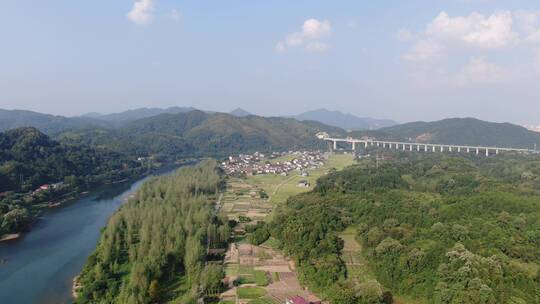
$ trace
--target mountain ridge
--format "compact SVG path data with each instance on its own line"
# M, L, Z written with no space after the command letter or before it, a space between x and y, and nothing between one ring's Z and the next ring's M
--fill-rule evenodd
M401 138L410 141L440 144L482 145L533 149L535 144L540 144L540 133L531 131L521 126L509 123L499 123L484 121L477 118L450 118L437 121L427 122L420 121L408 123L380 129L381 134L385 134L394 138Z
M293 117L298 120L303 121L309 120L318 121L325 124L342 128L348 130L371 129L378 129L384 127L392 126L397 124L396 122L388 119L378 119L367 117L359 117L355 115L338 111L332 111L324 108L304 112Z

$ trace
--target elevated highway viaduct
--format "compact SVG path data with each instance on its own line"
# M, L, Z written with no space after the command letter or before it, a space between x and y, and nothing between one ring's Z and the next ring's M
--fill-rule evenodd
M537 150L517 148L500 147L460 145L440 144L419 143L407 142L383 141L375 139L371 140L347 138L339 138L323 137L317 136L321 139L329 142L335 151L338 147L338 143L346 143L352 145L352 150L356 150L357 147L362 146L365 148L372 146L406 151L429 152L443 152L474 153L478 155L482 154L488 156L491 154L498 154L502 152L536 153L538 152Z

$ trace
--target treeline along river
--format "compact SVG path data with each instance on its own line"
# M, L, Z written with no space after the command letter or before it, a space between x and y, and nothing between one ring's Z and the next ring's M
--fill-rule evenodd
M135 192L147 178L137 181L100 187L87 196L77 200L64 207L45 213L29 232L20 239L12 241L0 243L0 303L72 303L71 291L73 278L81 271L87 257L95 249L100 233L100 229L105 226L110 215L114 213L129 196ZM169 167L159 171L155 175L165 175L174 171L178 167Z

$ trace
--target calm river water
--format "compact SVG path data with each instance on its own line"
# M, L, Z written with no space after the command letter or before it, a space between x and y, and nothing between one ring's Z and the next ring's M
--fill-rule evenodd
M6 259L6 263L0 265L0 303L5 304L45 303L47 304L72 303L71 292L73 278L81 271L88 256L95 249L100 233L100 229L105 226L107 220L120 206L124 200L139 187L149 177L139 181L102 187L92 192L89 196L78 200L64 207L45 213L36 224L32 227L31 231L18 240L0 243L0 259ZM175 168L169 168L158 173L162 175L172 172Z

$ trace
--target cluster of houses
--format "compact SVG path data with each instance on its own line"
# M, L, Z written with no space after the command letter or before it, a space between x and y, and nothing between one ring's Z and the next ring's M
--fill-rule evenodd
M249 176L253 175L268 174L280 174L285 176L292 171L301 171L303 176L308 176L308 170L316 169L324 165L326 155L320 151L291 151L287 152L275 152L267 156L262 153L256 152L253 154L241 154L237 156L231 156L220 165L227 174L244 174ZM273 162L271 160L286 155L292 155L290 160L277 161Z
M55 190L62 188L64 185L64 183L62 182L57 182L59 183L49 184L45 184L40 186L40 187L33 191L33 193L32 193L34 196L44 191Z

